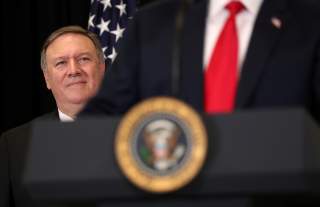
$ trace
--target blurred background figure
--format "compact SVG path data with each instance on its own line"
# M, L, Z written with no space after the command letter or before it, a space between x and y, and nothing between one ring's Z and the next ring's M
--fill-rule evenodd
M229 113L239 109L305 107L316 119L320 118L320 64L319 60L320 48L320 29L317 25L320 19L319 1L309 0L177 0L163 0L138 11L127 29L117 58L105 77L101 90L85 109L84 113L91 114L121 114L127 111L134 104L149 97L162 95L178 97L191 105L199 111L210 113Z

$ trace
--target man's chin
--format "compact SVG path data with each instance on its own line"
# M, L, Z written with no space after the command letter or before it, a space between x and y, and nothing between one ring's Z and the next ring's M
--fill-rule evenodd
M87 100L88 102L89 97L87 95L83 96L82 96L80 94L70 97L69 98L69 102L73 104L86 104Z

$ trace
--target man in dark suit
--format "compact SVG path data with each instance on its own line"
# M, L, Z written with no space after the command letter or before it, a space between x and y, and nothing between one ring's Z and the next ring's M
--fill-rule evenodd
M149 97L162 95L179 97L200 111L204 111L204 73L209 61L204 61L208 55L204 46L208 42L209 28L220 28L223 26L212 27L208 26L213 8L215 3L219 4L220 0L195 0L183 11L182 0L165 0L144 9L137 13L134 19L129 26L118 57L106 75L101 89L97 96L90 101L83 112L85 114L103 113L110 114L120 114L125 112L134 104ZM258 5L252 6L256 1L241 1L245 8L243 15L252 13L252 17L237 22L239 35L243 24L252 22L244 33L245 38L239 37L240 49L244 48L239 56L238 71L239 75L234 104L234 110L258 108L305 107L315 118L320 119L320 26L320 12L318 0L262 0ZM184 22L182 28L176 23L180 13ZM221 13L217 12L217 17L213 15L212 21L219 21Z
M81 110L88 100L90 98L95 95L99 87L103 77L105 69L104 57L102 49L98 39L94 34L83 29L77 26L67 26L54 31L47 39L44 44L41 55L41 65L48 89L51 90L56 101L57 107L57 111L38 118L36 120L53 119L64 121L72 121L77 113ZM18 206L27 207L44 206L44 204L34 202L22 184L22 180L24 168L32 127L32 121L9 131L3 134L0 140L0 207Z

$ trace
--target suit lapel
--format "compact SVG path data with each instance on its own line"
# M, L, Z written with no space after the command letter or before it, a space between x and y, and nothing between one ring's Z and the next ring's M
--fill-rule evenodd
M48 119L59 120L59 114L57 110L54 110L54 111L47 113L39 117L41 119L45 119L43 120Z
M182 67L181 76L181 98L188 103L189 103L198 110L203 110L203 56L203 43L205 27L205 20L207 12L207 1L195 1L189 10L187 14L185 19L184 26L181 53L181 69Z
M272 18L275 18L285 23L285 14L286 0L264 0L256 21L251 38L245 60L243 64L236 100L236 107L239 108L245 107L248 103L252 94L258 83L259 77L260 77L272 50L275 48L276 44L281 32L281 28L277 28L272 22Z

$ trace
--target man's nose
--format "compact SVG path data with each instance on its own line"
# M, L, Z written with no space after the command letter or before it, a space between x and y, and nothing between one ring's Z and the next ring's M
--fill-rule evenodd
M81 71L79 63L77 61L73 59L71 59L69 63L70 63L68 69L68 75L71 76L75 76L81 74Z

